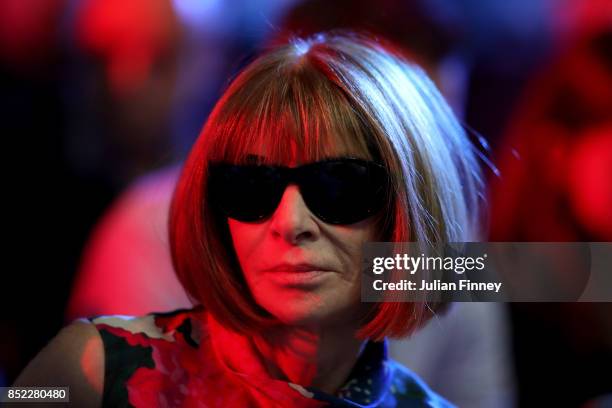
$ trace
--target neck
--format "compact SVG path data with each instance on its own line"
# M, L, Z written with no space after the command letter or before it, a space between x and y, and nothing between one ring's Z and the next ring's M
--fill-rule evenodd
M355 338L356 327L340 326L324 327L310 327L280 326L270 329L262 330L262 333L255 336L240 334L228 329L215 320L212 315L208 315L208 325L213 343L213 348L217 356L227 369L236 373L258 377L262 376L286 381L303 386L310 386L331 394L336 392L346 381L361 352L364 342Z
M350 327L318 328L290 327L284 326L270 331L254 340L256 350L260 353L266 369L272 377L305 386L311 386L332 394L344 384L357 360L362 349L364 342L354 338L355 328Z

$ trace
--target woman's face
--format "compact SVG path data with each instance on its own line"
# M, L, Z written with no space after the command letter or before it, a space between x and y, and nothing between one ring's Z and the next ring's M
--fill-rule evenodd
M355 323L360 315L360 269L362 244L376 239L375 221L372 217L360 222L348 225L334 225L325 223L312 214L304 202L298 186L290 184L286 189L278 206L272 216L260 222L243 222L228 218L229 228L237 257L249 287L257 303L282 322L293 325L322 326L341 323Z

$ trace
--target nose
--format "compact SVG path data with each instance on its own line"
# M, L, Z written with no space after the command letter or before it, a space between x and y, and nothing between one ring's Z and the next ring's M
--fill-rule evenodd
M285 190L278 206L271 218L271 229L273 235L280 238L293 245L296 245L311 240L315 239L318 233L318 227L311 212L308 209L302 197L297 185L289 185Z

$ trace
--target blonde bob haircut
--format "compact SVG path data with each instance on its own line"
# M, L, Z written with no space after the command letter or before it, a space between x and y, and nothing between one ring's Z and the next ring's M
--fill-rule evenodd
M179 279L191 297L226 325L241 332L256 333L278 322L254 301L236 259L226 220L216 216L207 199L207 168L210 161L246 162L255 149L265 148L264 162L287 163L291 160L314 161L343 154L374 160L385 166L389 174L390 193L386 206L379 215L382 240L397 242L445 243L477 240L479 232L479 212L484 187L474 148L443 98L424 72L388 46L358 34L318 34L310 39L294 39L265 53L250 64L234 79L211 113L185 164L174 195L170 213L169 235L174 266ZM408 334L423 322L432 310L426 303L376 302L363 318L357 337L379 340L386 336L399 337Z

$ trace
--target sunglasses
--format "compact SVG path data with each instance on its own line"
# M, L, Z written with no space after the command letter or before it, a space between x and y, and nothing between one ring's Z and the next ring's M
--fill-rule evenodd
M222 163L211 164L209 168L209 196L214 206L227 217L244 222L258 222L270 217L279 205L286 187L290 184L296 184L308 209L318 218L329 224L351 224L365 219L382 209L387 194L388 176L384 167L374 162L353 158L335 158L294 167L249 164L241 165Z

